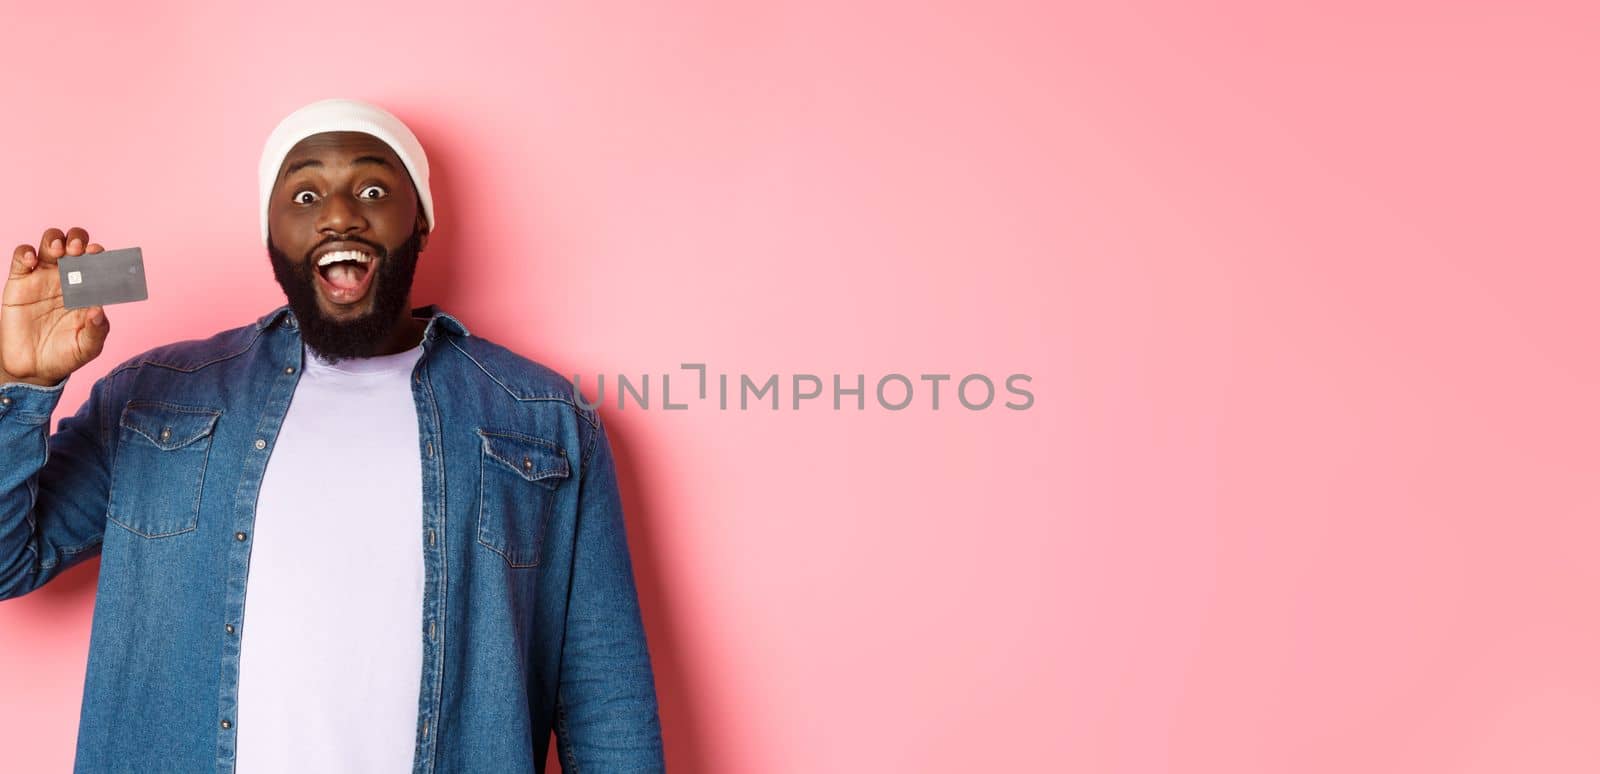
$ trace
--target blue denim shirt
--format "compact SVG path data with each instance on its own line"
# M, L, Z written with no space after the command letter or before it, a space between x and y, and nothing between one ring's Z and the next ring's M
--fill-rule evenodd
M27 594L91 555L101 558L75 764L77 772L233 772L240 646L249 633L246 580L257 499L263 475L301 372L302 348L296 317L285 305L249 324L203 339L164 345L121 363L94 384L84 405L49 434L49 419L65 385L0 384L0 599ZM428 321L412 385L420 434L425 572L421 684L415 730L415 773L543 771L552 725L566 772L664 771L657 704L606 428L559 374L470 332L457 319L429 305L412 313ZM360 648L365 633L357 619L343 636ZM360 563L363 546L349 545L349 561Z

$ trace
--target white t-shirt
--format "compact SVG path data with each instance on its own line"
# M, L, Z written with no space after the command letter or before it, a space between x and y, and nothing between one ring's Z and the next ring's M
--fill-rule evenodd
M243 619L236 737L238 774L411 771L418 723L424 578L421 476L418 423L409 377L423 350L420 345L403 353L328 363L307 348L303 371L265 471L254 524Z

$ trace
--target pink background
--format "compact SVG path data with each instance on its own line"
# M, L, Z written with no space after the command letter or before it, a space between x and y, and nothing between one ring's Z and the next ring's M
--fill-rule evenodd
M433 157L440 220L413 300L442 303L479 332L569 374L661 373L693 360L727 373L1031 373L1031 411L939 409L843 411L604 410L613 430L672 769L685 772L1567 772L1600 766L1600 653L1596 318L1597 16L1581 3L1513 3L1133 4L854 2L281 3L267 16L200 4L6 3L0 101L0 230L8 246L77 224L109 247L141 245L149 262L151 301L108 309L114 328L106 353L69 382L63 412L114 362L152 346L245 323L281 301L258 238L254 167L266 132L293 107L327 95L375 99L413 125ZM0 745L9 771L66 771L73 751L95 579L93 564L0 609Z

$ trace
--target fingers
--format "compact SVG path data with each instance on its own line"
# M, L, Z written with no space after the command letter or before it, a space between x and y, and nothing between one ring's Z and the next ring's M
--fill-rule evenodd
M31 272L38 264L38 258L32 246L27 244L22 244L15 248L10 268L9 276L13 278L25 276Z
M89 236L86 230L80 227L74 227L66 232L53 228L47 229L42 236L38 250L27 244L18 245L14 250L9 272L9 277L20 277L25 276L41 265L53 266L60 257L68 255L96 254L105 251L102 245L88 241Z
M57 228L50 228L43 232L37 253L40 265L53 268L57 260L65 253L66 241L64 232Z
M65 232L57 228L49 228L44 231L37 251L30 254L26 264L29 271L38 266L53 267L60 258L67 255L76 256L91 253L102 252L104 248L90 242L89 233L83 227L73 227ZM13 255L12 275L16 277L18 268L18 254Z
M89 236L87 231L80 227L72 227L66 234L66 255L78 256L83 254L86 247L89 243Z

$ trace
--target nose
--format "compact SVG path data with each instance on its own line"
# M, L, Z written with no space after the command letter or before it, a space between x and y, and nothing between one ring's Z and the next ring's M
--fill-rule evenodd
M345 193L336 193L329 194L325 200L318 219L317 228L319 233L332 236L359 233L365 230L368 225L353 197Z

